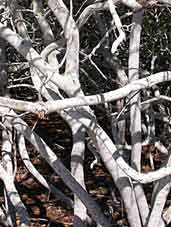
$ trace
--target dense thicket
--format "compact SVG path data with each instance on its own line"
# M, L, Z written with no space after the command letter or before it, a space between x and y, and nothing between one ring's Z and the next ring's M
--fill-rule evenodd
M123 0L108 0L104 1L84 0L72 0L68 1L58 0L43 1L39 0L0 0L0 79L1 153L0 174L1 182L0 223L5 226L55 226L58 221L71 224L75 227L96 226L106 227L111 226L149 227L168 226L171 220L169 201L171 167L170 166L170 111L171 91L170 87L171 73L171 39L170 28L171 0L151 0L147 1ZM46 204L42 201L38 207L38 200L42 200L42 194L46 197ZM59 218L59 206L63 216ZM48 192L50 197L48 206Z

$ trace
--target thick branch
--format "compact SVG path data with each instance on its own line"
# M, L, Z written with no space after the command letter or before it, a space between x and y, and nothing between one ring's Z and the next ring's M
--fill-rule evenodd
M50 26L45 17L43 14L43 8L42 1L40 0L33 0L33 11L36 18L39 24L43 37L44 42L47 44L48 44L54 41L54 36Z
M100 104L102 103L114 101L126 97L132 93L137 92L143 89L151 87L156 84L163 82L170 81L171 79L171 72L169 71L167 72L162 72L154 74L146 78L136 80L119 89L101 94L88 96L81 96L73 98L68 98L61 100L52 101L44 102L39 102L35 103L23 101L1 97L0 98L0 105L2 106L11 108L20 111L26 111L34 113L37 113L43 111L47 114L50 113L55 112L58 110L75 107L94 105Z
M18 140L19 152L22 159L26 167L31 174L47 189L51 192L53 193L57 200L60 200L70 207L73 207L73 203L71 199L69 198L59 190L55 187L53 185L49 185L46 180L38 171L34 166L30 160L28 153L26 149L25 140L23 136L24 135L17 135L19 136Z
M83 167L84 162L85 142L85 129L82 125L82 124L74 122L74 120L72 124L70 120L70 125L72 130L73 138L73 146L71 154L71 173L84 189L86 190L86 188L84 180L84 165ZM85 206L77 196L78 195L75 195L74 202L74 227L85 227L86 225L87 210Z
M72 17L72 16L66 7L62 0L49 0L48 3L49 6L53 12L55 16L56 16L64 31L65 38L67 42L66 61L65 75L70 74L70 76L74 76L76 80L77 79L79 78L79 34L78 29Z
M76 23L80 29L84 24L85 24L92 15L96 12L98 12L102 10L108 10L108 2L104 1L106 2L100 3L102 2L95 2L95 3L90 5L86 7L77 20Z
M28 227L30 223L29 218L28 212L27 211L24 205L21 200L19 195L16 189L13 181L13 177L10 176L4 169L0 163L0 177L4 183L7 192L8 198L9 196L10 201L15 208L17 213L18 213L21 219L21 227Z
M141 110L140 97L140 93L138 93L131 98L130 105L131 105L130 110L130 129L132 146L131 157L131 163L133 168L140 172L141 170L141 154L142 148L141 139L142 141L141 134ZM130 34L129 53L129 60L128 64L129 70L129 81L131 82L139 79L139 56L140 40L142 27L142 23L144 11L144 9L133 14L132 22L133 26ZM138 184L134 186L134 188L137 201L137 202L142 220L143 225L145 225L147 221L148 213L149 215L149 210L146 198L143 190L142 185Z
M104 227L110 226L109 222L106 219L97 205L83 188L77 182L72 176L62 163L53 152L42 139L27 126L25 122L18 118L17 118L13 120L13 124L16 130L20 133L24 135L35 147L45 159L48 163L54 170L63 180L68 187L77 195L86 206L89 212L89 213L99 226Z

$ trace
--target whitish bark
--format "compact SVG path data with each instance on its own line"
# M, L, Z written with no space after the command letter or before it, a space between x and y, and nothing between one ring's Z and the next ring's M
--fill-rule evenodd
M56 72L56 68L52 68L48 63L44 61L40 55L31 47L31 45L30 41L24 39L10 29L6 27L1 23L0 24L0 36L4 39L8 41L27 61L32 65L36 67L39 71L39 76L42 81L48 80L46 81L48 81L50 85L49 89L56 90L57 85L58 86L63 90L65 90L65 81L66 81L70 82L70 86L71 90L70 89L71 96L75 91L72 90L72 87L74 90L75 86L73 84L72 80L63 77Z
M80 123L77 123L71 120L68 123L72 131L73 137L73 146L71 154L71 172L72 174L80 185L85 189L84 176L84 166L83 168L84 161L85 139L85 131ZM87 214L87 210L85 206L77 196L78 195L74 194L74 223L73 223L75 227L79 226L82 227L86 226ZM56 68L56 71L59 72L59 66L58 61L56 56L58 52L59 51L55 50L58 46L57 47L56 43L51 43L51 45L49 45L42 51L41 55L43 59L47 59L49 64L53 67ZM75 53L76 54L72 56L72 61L70 58L66 67L69 67L67 71L69 72L71 77L73 72L74 73L78 74L78 66L77 64L75 68L73 65L74 58L76 58L76 62L77 60L79 52L79 47L77 50L77 54ZM71 46L74 51L74 45L70 44L67 48L70 52L71 48L70 49ZM65 13L68 14L66 7L65 8ZM59 91L57 89L56 94L59 94ZM77 42L75 43L79 43L79 39L75 41ZM50 99L53 98L54 97L50 97ZM54 48L55 46L55 49L51 49ZM68 58L68 56L65 57ZM69 71L72 70L72 72ZM44 39L46 38L45 36Z
M14 32L16 29L17 31L24 39L28 39L29 41L28 34L26 24L25 25L24 19L22 14L23 13L19 11L20 8L18 4L18 0L8 0L7 3L10 13L13 25Z
M83 165L84 155L85 141L84 136L85 138L84 132L80 132L81 128L82 128L81 125L71 121L68 122L71 128L73 135L73 146L71 156L71 171L76 180L80 183L80 184L85 190L84 176ZM86 224L87 214L87 210L85 206L77 196L78 195L74 194L74 226L85 226ZM58 61L55 55L59 52L58 51L54 49L58 48L57 43L53 43L49 45L42 51L41 55L43 59L47 59L49 63L52 67L56 68L56 71L59 72L59 66ZM77 70L78 66L76 67L72 69L72 68L73 67L68 64L73 64L74 57L79 58L77 57L79 56L76 55L72 56L72 60L69 59L67 66L68 68L69 66L68 73L71 68L72 70L74 69L76 74L78 74ZM66 8L66 6L64 10L67 15L68 13ZM68 48L70 51L70 46L73 46L69 44ZM56 90L56 93L59 94L59 90ZM52 97L46 97L49 99L54 98ZM71 72L70 76L71 76L73 72ZM44 39L46 38L44 35ZM65 57L68 58L68 56Z
M130 103L130 130L132 147L131 156L131 164L133 168L140 172L141 170L141 154L142 150L141 121L141 116L140 93L137 93L131 98ZM129 81L131 82L139 79L139 57L140 41L144 11L144 9L133 14L132 23L133 24L132 29L130 34L129 53L129 61L128 65L129 73ZM145 195L141 184L135 184L134 187L137 202L143 225L145 226L147 222L147 220L149 213L149 209Z
M54 14L57 18L64 31L65 38L67 43L66 56L66 62L65 71L65 75L68 75L68 73L70 77L72 77L74 83L78 83L79 85L79 79L78 81L79 75L79 34L78 29L72 17L72 12L69 12L62 0L56 0L58 1L53 0L49 0L48 3L49 7L50 7ZM79 92L77 91L74 95L75 95Z
M12 137L12 128L11 124L10 119L2 117L3 130L2 131L2 164L4 168L10 176L14 178L13 165L12 142L13 144ZM1 38L0 43L0 95L5 96L7 96L7 92L8 76L5 65L6 60L5 51L5 42ZM7 189L4 190L5 206L6 212L8 225L14 227L16 226L16 217L15 210L9 198L8 194ZM4 112L4 115L10 113L10 109L6 108Z
M116 26L119 33L119 35L115 41L113 42L111 50L112 54L114 54L117 50L118 46L124 41L126 37L125 33L122 28L122 24L120 18L117 13L116 8L112 0L108 0L109 10L112 16L114 22ZM115 30L114 28L113 30Z
M85 130L80 123L77 123L73 122L75 123L71 126L73 137L73 146L71 154L71 173L84 189L86 189L84 179L84 165L83 167L84 162L85 142ZM85 206L77 196L78 195L74 195L74 227L85 227L86 225L87 210Z
M1 223L2 227L5 227L9 225L9 223L8 223L6 215L2 208L0 206L0 225Z
M37 102L35 103L24 101L12 99L1 97L0 98L1 105L20 111L24 111L29 112L36 113L42 110L47 114L60 110L75 107L94 105L100 104L102 103L114 101L126 97L130 94L139 90L147 88L159 83L169 81L171 80L171 72L169 71L167 72L162 72L154 74L146 78L140 79L132 82L121 88L108 92L101 94L86 96L79 96L72 98L65 98L64 100L60 100L44 102ZM69 86L68 90L66 85L65 87L69 94L70 91L70 87ZM158 98L154 98L154 102L161 98L159 96ZM149 102L147 100L144 104L144 105ZM66 82L64 78L64 82L65 81L67 86L67 80Z
M157 83L171 80L171 72L158 73L143 79L134 81L120 89L103 94L93 96L85 97L80 87L79 78L79 35L77 27L72 16L72 5L70 8L70 13L67 9L62 0L49 0L48 5L56 16L64 31L64 34L67 45L66 53L63 62L66 60L66 64L64 76L59 74L59 65L56 58L56 53L54 50L50 55L48 51L49 45L46 49L48 53L45 59L43 51L41 56L33 49L30 42L27 37L22 35L24 39L0 23L0 36L8 42L34 67L34 71L31 75L35 87L38 92L48 100L47 102L41 102L35 103L12 100L4 98L0 98L1 105L22 111L28 111L43 115L48 113L57 111L70 126L73 132L74 140L72 156L72 161L75 154L83 161L84 145L84 129L88 131L91 138L97 141L97 148L107 168L111 174L116 184L119 189L124 200L125 206L128 212L128 217L131 227L142 227L137 205L135 202L135 195L133 192L133 184L130 188L133 179L142 183L146 183L157 180L163 177L168 176L171 172L171 167L165 167L151 173L143 174L130 167L117 152L117 148L101 127L97 123L95 117L89 108L85 106L108 102L126 97L132 93L152 86ZM109 223L99 209L97 205L90 197L86 191L80 185L77 180L84 186L83 165L79 165L78 161L72 163L72 173L75 174L76 180L58 159L51 150L38 135L31 131L25 123L20 118L15 118L13 121L15 128L29 140L53 168L62 178L75 195L76 201L74 214L82 220L80 225L84 225L86 211L85 206L92 217L100 226L109 226ZM124 1L120 1L135 10L142 8L141 4L134 0ZM62 89L69 97L77 96L78 97L59 100L54 100L60 97L58 88ZM38 20L44 34L44 40L50 42L46 36L42 21L42 13ZM81 20L81 24L84 24L91 13L89 9L88 14L82 14ZM15 191L14 187L10 188L6 181L4 181L8 190ZM34 8L38 13L38 8L34 4ZM48 90L54 91L53 96ZM82 208L79 215L78 207ZM133 151L135 148L135 144L133 141ZM0 109L1 115L5 114ZM128 175L132 178L129 182ZM112 1L115 3L121 2L119 1ZM40 3L35 0L35 4ZM51 32L50 25L48 30ZM50 39L53 40L53 34ZM76 109L72 107L81 107ZM62 112L61 109L67 109ZM79 136L78 132L82 132ZM101 8L106 8L101 5ZM137 120L140 124L140 119ZM138 165L137 169L140 169ZM45 184L45 181L41 181Z
M102 141L98 138L96 134L93 135L96 136L97 144L98 147L97 148L101 155L103 161L111 175L121 195L124 202L125 207L127 211L128 218L130 226L133 227L141 226L141 222L137 205L134 191L131 180L127 177L127 176L118 166L114 160L108 157L108 150L102 146ZM106 152L106 156L105 154Z
M13 176L11 177L5 170L1 164L0 165L0 177L4 183L6 189L7 195L11 203L14 207L16 211L20 217L21 223L21 227L28 227L30 226L30 222L29 217L27 210L22 202L18 193L15 187L14 182Z
M95 119L89 118L88 117L90 114L86 111L82 109L81 108L78 112L74 111L70 111L68 115L67 116L64 112L62 116L67 122L71 120L69 119L73 119L76 121L80 122L88 129L89 135L95 144L97 143L98 145L97 150L102 158L103 161L108 170L112 176L112 177L120 192L125 204L128 214L128 218L131 223L131 226L138 227L136 226L141 226L141 224L138 210L137 205L132 201L135 201L135 196L133 192L132 194L132 188L130 187L130 183L131 183L127 177L123 172L117 165L115 161L110 154L108 147L104 147L104 140L106 141L107 137L104 139L101 138L102 134L107 136L97 123Z
M18 135L18 141L19 151L21 158L23 161L25 165L28 170L38 181L40 183L50 192L52 192L56 199L61 201L67 205L68 207L72 208L73 206L73 201L69 198L62 192L54 186L50 184L48 184L45 178L39 173L30 160L28 153L26 148L25 141L24 137L22 135Z
M50 44L53 40L54 42L54 36L50 26L45 17L43 13L43 8L42 1L38 0L33 0L32 5L33 3L33 11L36 18L38 22L42 33L43 39L46 45Z
M142 9L143 6L137 1L135 0L120 0L123 4L134 10L138 10Z
M167 199L167 197L170 191L171 185L170 180L171 182L171 177L169 176L162 179L158 182L157 183L155 187L156 193L155 200L154 198L154 203L152 205L152 209L149 218L148 222L147 227L153 227L154 225L158 227L165 226L166 226L165 222L163 220L162 215L163 209Z
M25 122L18 118L14 118L13 123L14 128L20 133L24 135L25 138L31 142L36 149L45 159L48 163L54 170L63 180L66 185L74 192L85 205L87 208L89 213L95 221L100 226L110 226L110 224L108 221L101 212L100 208L98 206L92 199L84 189L77 182L66 168L53 152L41 138L29 128Z
M134 226L141 226L141 221L138 208L134 190L133 185L131 180L115 163L116 167L115 166L115 170L111 171L114 180L116 185L118 188L124 202L125 207L127 211L128 219L131 227ZM117 121L116 117L112 117L112 126L111 124L112 130L113 140L115 141L116 147L121 146L125 147L124 146L126 141L125 140L126 120L124 119L120 120L122 121ZM115 65L114 69L117 73L116 81L117 79L120 88L127 84L128 80L128 79L122 68L116 63L114 62L113 66ZM121 148L119 150L122 156L127 163L129 163L130 155L128 151ZM117 110L118 114L123 115L120 113L124 107L124 99L120 99L122 100L117 100L116 105ZM113 165L113 163L110 164Z
M171 206L169 206L164 212L162 218L163 216L163 218L167 225L171 222Z
M166 226L165 221L164 223L163 219L165 220L162 216L164 206L166 202L168 194L169 194L171 186L171 177L169 176L168 176L156 182L156 183L153 190L151 202L151 207L152 207L148 222L147 227L153 227L154 225L158 227L165 226ZM167 153L168 155L168 151L162 144L156 143L157 147L162 151L162 155L164 156L166 160L165 162L166 166L170 166L171 164L171 157L169 153L167 160L166 157Z
M81 28L95 12L98 12L104 10L108 10L108 2L102 2L104 3L98 2L96 2L86 7L80 15L77 21L76 22L79 28Z
M134 226L141 226L141 220L139 214L139 212L136 199L133 185L131 179L115 164L116 165L115 169L110 171L117 186L124 202L125 207L127 211L128 219L131 227ZM114 122L112 125L113 133L114 131L113 138L115 142L116 140L116 147L118 143L119 144L124 144L125 138L125 120L123 120L119 122ZM129 157L130 155L128 151L123 149L120 149L120 153L122 154L122 158L124 155L128 163ZM121 101L122 102L117 102L118 107L118 111L121 106L123 102ZM106 163L106 165L111 165L112 167L115 163L110 163L112 164Z
M12 147L13 142L12 137L12 127L11 123L10 118L6 117L2 117L2 122L5 128L2 132L2 164L4 168L11 178L13 178L13 185L15 176L13 162L14 164L14 151ZM8 195L9 193L6 188L4 191L5 203L6 210L7 216L7 220L10 226L16 226L16 217L15 208L12 204ZM4 115L9 114L10 114L10 109L6 108L3 112Z
M171 171L171 168L169 167L164 167L156 171L145 174L137 172L124 162L123 158L119 156L116 152L116 150L117 150L115 146L108 136L107 136L103 130L101 134L101 129L100 131L98 130L100 134L97 136L102 137L99 139L104 140L104 146L106 146L108 148L111 158L114 158L123 171L129 176L133 179L144 184L147 183L157 180L161 179L163 177L170 175ZM89 122L87 122L89 126L91 129L91 124L89 125ZM1 115L3 115L3 113L1 110ZM40 112L42 109L41 107ZM3 101L3 98L2 99Z

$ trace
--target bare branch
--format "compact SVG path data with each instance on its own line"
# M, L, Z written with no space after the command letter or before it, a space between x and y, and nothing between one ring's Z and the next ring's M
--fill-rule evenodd
M51 83L51 89L54 90L53 86L58 86L60 84L59 88L64 89L65 79L60 76L56 71L56 67L55 69L51 67L48 63L44 61L40 55L31 47L31 45L30 41L24 39L10 29L6 27L1 23L0 24L0 36L8 42L27 60L28 60L29 63L39 70L40 73L39 74L40 79L42 80L45 78L50 78L51 80L57 76L58 78L56 82ZM57 81L59 81L59 84L58 83Z
M46 188L51 192L53 193L57 200L60 200L70 207L73 207L73 203L71 199L70 199L66 196L58 189L52 185L49 185L46 180L37 170L33 165L30 160L28 153L26 149L25 140L23 136L21 135L17 135L19 136L18 140L19 150L20 155L26 167L33 176Z
M95 2L95 3L90 5L86 7L77 20L76 23L80 29L96 11L97 12L104 10L108 10L108 4L105 0L103 3L99 2Z
M55 16L56 16L64 31L65 38L67 42L67 46L66 63L65 74L73 77L73 80L75 77L75 80L79 78L79 34L78 29L73 19L68 10L64 4L62 0L54 1L56 0L49 0L48 3L49 6L52 10Z
M130 102L131 107L130 108L130 130L132 146L131 159L131 163L132 167L136 169L137 171L141 171L141 156L142 148L141 139L142 141L141 134L141 112L140 97L140 93L136 93L131 99ZM130 34L129 53L129 61L128 65L129 73L129 81L131 82L136 80L139 79L139 56L140 40L142 27L142 23L144 11L142 10L133 14L132 23L133 24L132 29ZM142 185L138 184L134 186L134 188L137 202L142 220L143 225L145 225L146 224L149 213L149 209L145 195L143 190Z
M83 167L84 162L85 144L85 128L79 123L77 123L73 121L73 123L70 122L70 126L72 130L73 138L73 146L71 154L71 173L84 189L86 190L86 188L84 180L84 165ZM74 227L85 227L86 225L87 210L85 206L77 196L78 195L75 195L74 200Z
M13 120L13 125L18 132L24 135L33 145L40 153L54 170L63 180L68 187L78 196L85 205L87 208L89 213L96 222L97 223L102 227L110 226L110 224L108 221L101 212L101 211L98 206L92 199L88 194L72 176L62 163L53 152L42 139L27 126L25 122L18 118L17 118Z
M113 18L113 22L114 21L119 33L119 37L113 42L111 51L113 55L116 52L118 47L121 43L122 42L124 41L126 37L124 31L122 29L122 24L120 19L118 15L114 4L112 0L108 0L109 8L111 14Z
M152 209L149 218L148 222L147 227L153 227L154 225L159 226L166 226L166 225L162 219L162 215L163 209L167 199L167 197L170 191L171 186L170 179L171 181L171 177L169 176L165 178L164 178L157 182L156 183L153 191L152 200ZM171 157L169 157L166 164L168 165L166 166L170 166L171 162Z
M50 26L45 17L43 14L43 9L42 2L39 0L33 0L32 5L33 3L33 12L39 24L41 31L43 35L44 42L47 44L48 44L54 41L54 36Z
M138 91L142 89L148 88L156 84L163 82L170 81L171 79L171 72L169 71L167 72L162 72L154 74L146 78L136 80L119 89L101 94L97 95L86 96L82 96L74 98L67 98L63 100L50 101L46 102L37 102L35 103L24 101L0 97L0 105L2 106L11 108L20 111L25 111L29 112L36 113L43 111L45 112L45 114L51 113L62 109L76 107L94 105L100 104L102 103L114 101L125 97L132 93L133 92ZM3 115L2 111L0 115Z
M170 206L164 211L163 218L168 225L171 221L171 206Z
M21 219L21 227L29 227L30 225L29 216L27 211L24 205L21 200L19 195L16 189L13 181L13 177L10 176L4 169L0 163L0 177L4 183L7 193L8 199L9 197L10 201L16 210L16 211L19 215Z
M138 4L138 1L134 0L120 0L123 4L134 10L139 10L143 8L143 4L142 6L139 2Z

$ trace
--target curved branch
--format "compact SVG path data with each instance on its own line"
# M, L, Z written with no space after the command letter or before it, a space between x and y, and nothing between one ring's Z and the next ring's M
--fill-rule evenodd
M64 31L65 38L67 42L66 63L65 74L71 76L75 77L75 79L78 79L79 77L79 34L78 29L76 25L74 20L73 20L72 16L66 7L62 0L49 0L48 3L49 6L58 20Z
M70 126L72 131L73 139L73 146L71 154L71 173L84 189L86 190L86 188L84 180L84 168L83 163L84 163L85 143L85 129L82 125L82 124L74 122L72 124L70 120ZM85 206L77 196L76 194L74 197L74 227L85 227L86 225L87 210Z
M80 117L76 116L75 115L74 111L70 110L70 114L85 126L88 130L92 132L99 141L101 149L100 150L101 152L99 153L105 163L110 161L111 163L112 161L114 166L115 160L119 166L123 171L128 176L137 182L139 182L143 184L147 184L148 183L153 182L169 175L171 175L171 167L163 167L158 170L152 172L146 173L142 173L138 172L127 164L124 160L120 155L115 145L103 129L97 124L96 120L92 118L87 118L91 116L90 113L87 117L87 110L83 109L79 109L80 115Z
M54 41L54 39L55 39L52 31L50 26L45 17L43 14L43 10L42 1L37 0L33 0L32 5L33 3L33 12L35 16L35 17L37 20L40 27L41 31L43 35L43 39L46 44L48 44Z
M16 211L19 215L21 219L21 227L29 227L30 225L29 216L27 210L21 200L17 190L16 189L13 181L13 177L10 176L4 169L0 163L0 177L4 183L7 193L8 197L10 200L10 201L14 207Z
M141 170L141 154L142 150L141 119L141 114L140 93L137 93L131 98L130 103L130 130L132 147L131 156L131 164L133 168L140 172ZM142 26L143 19L144 13L144 9L133 14L132 23L133 24L132 29L130 34L129 53L129 61L128 65L129 69L129 81L131 82L139 79L139 56L140 42ZM149 209L145 195L141 184L136 184L134 187L137 202L142 220L143 225L147 224L147 220L149 213Z
M81 28L95 12L98 12L102 10L108 10L108 4L106 1L102 3L100 2L95 3L90 5L86 7L77 20L76 23L79 29L80 28Z
M70 173L62 163L53 152L41 138L29 128L25 122L18 118L14 118L16 117L16 114L14 117L13 124L14 128L20 133L24 135L25 139L26 137L40 153L54 170L63 180L66 185L78 196L85 205L87 208L89 213L99 226L103 227L110 226L110 224L108 221L101 212L101 211L96 203L92 199L88 194L73 177Z
M73 201L63 194L62 192L52 185L49 185L46 180L37 170L31 162L28 154L26 149L25 140L23 136L21 135L20 134L18 140L19 152L21 157L25 165L28 170L38 181L39 182L47 189L51 192L53 193L57 200L60 200L66 204L67 206L72 207L73 207Z
M166 225L162 219L162 215L163 209L167 199L167 197L170 191L171 187L171 177L169 176L167 177L162 179L158 182L157 182L155 186L156 192L155 199L152 205L152 209L150 214L148 222L147 227L159 226L161 227Z
M113 42L111 51L113 55L117 50L118 46L126 39L126 37L125 33L122 28L122 24L120 18L117 13L116 8L112 0L108 0L109 10L112 16L114 22L118 30L119 34L119 35L115 41Z
M55 90L54 86L58 86L63 90L65 90L66 84L66 78L63 77L56 72L56 68L51 67L48 63L44 61L40 55L33 49L30 41L24 39L16 33L12 31L12 30L0 23L0 34L1 38L2 38L11 44L25 59L39 71L39 79L43 81L44 79L48 79L49 78L48 84L51 89L54 90ZM72 83L69 84L72 86Z
M83 106L95 105L107 102L109 102L124 98L131 94L131 93L141 91L139 90L151 87L156 84L163 82L170 81L171 79L171 71L166 71L168 72L162 72L154 74L148 77L142 79L136 80L119 89L101 94L86 96L81 96L73 98L68 98L61 100L50 101L44 102L37 102L35 103L8 98L0 97L0 105L2 106L11 108L20 111L26 111L34 113L37 113L43 111L47 114L50 113L55 112L58 110ZM2 112L1 115L3 115Z

